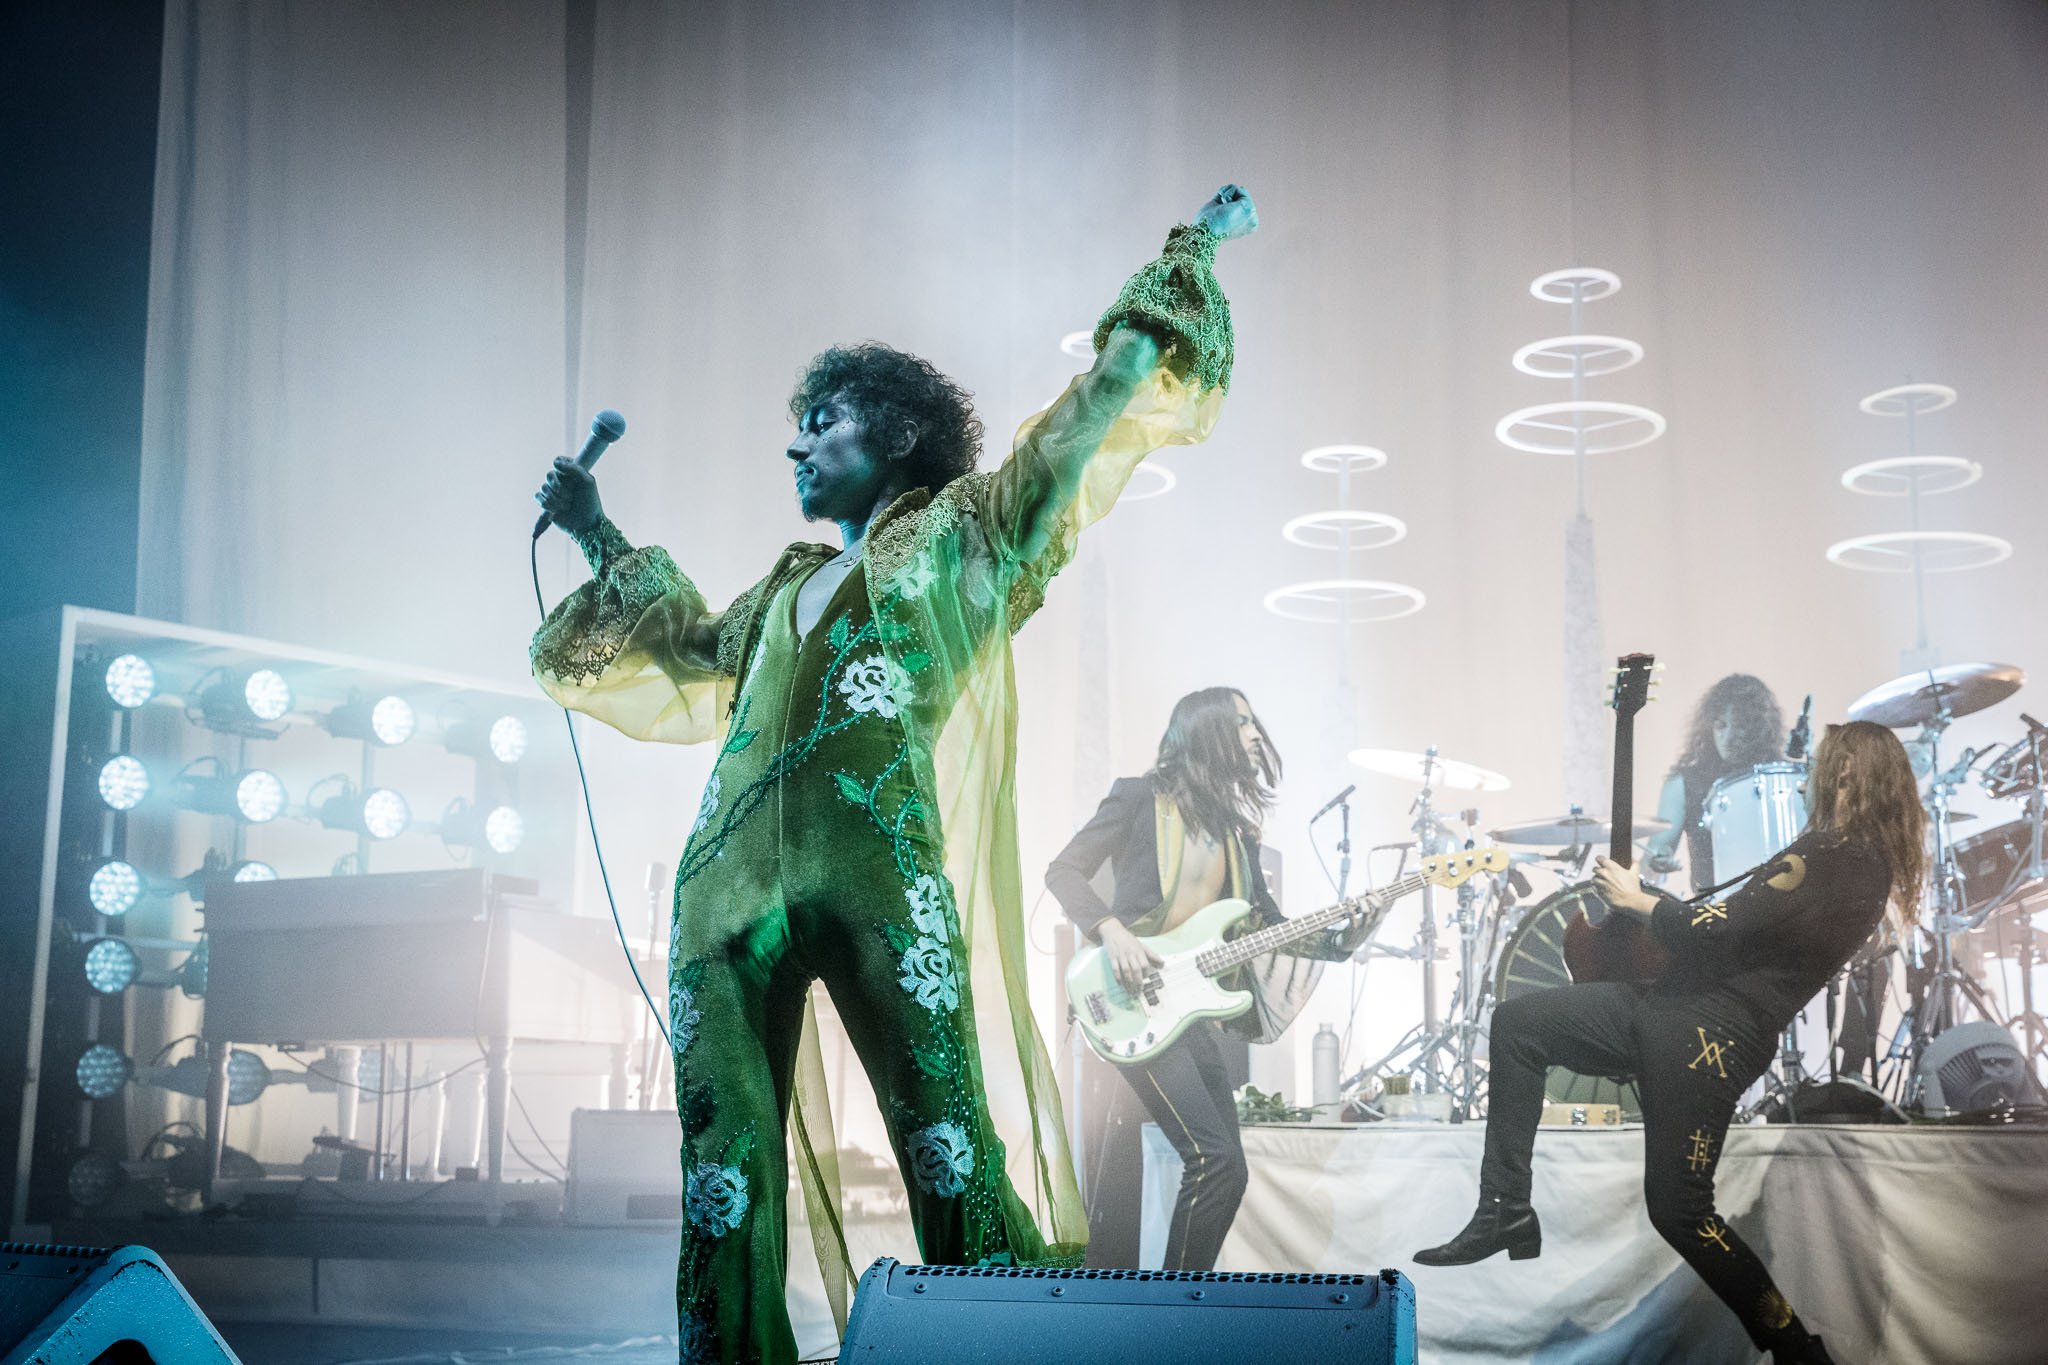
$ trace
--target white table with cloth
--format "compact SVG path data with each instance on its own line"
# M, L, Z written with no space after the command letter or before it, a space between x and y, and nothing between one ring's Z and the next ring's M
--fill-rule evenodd
M1758 1358L1734 1318L1651 1229L1642 1202L1643 1139L1640 1128L1542 1130L1536 1145L1533 1198L1545 1231L1539 1259L1437 1269L1415 1266L1412 1253L1454 1236L1475 1207L1484 1125L1382 1123L1366 1125L1260 1125L1242 1131L1250 1184L1217 1268L1228 1272L1403 1270L1416 1284L1422 1358L1433 1365L1511 1361L1580 1365L1669 1361L1749 1364ZM2048 1129L1800 1125L1731 1129L1717 1175L1718 1209L1763 1257L1789 1298L1841 1362L2048 1365ZM1142 1264L1159 1265L1181 1162L1157 1127L1146 1126Z

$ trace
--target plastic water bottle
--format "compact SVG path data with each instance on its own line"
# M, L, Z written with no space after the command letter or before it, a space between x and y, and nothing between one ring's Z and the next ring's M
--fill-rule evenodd
M1335 1123L1339 1121L1339 1039L1332 1025L1325 1023L1320 1026L1312 1041L1312 1103L1314 1107L1314 1121L1320 1123Z

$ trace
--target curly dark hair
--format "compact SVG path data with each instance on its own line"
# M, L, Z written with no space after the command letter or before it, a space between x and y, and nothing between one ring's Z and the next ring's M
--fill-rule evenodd
M984 427L972 409L972 395L924 359L876 342L829 348L812 359L799 376L789 400L789 416L798 421L811 406L837 396L854 409L865 427L886 427L902 420L912 423L918 433L907 463L915 485L934 490L973 470L979 458Z
M1782 758L1786 729L1778 703L1767 685L1752 675L1738 673L1725 676L1710 687L1699 702L1692 719L1687 745L1672 771L1691 772L1704 780ZM1723 760L1714 741L1714 728L1723 713L1733 711L1732 757Z

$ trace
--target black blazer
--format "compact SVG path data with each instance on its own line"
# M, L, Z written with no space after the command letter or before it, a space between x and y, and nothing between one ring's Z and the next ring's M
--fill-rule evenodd
M1045 883L1075 924L1092 939L1098 937L1100 922L1112 916L1127 926L1158 907L1165 895L1159 879L1155 799L1158 786L1151 774L1117 780L1097 811L1047 867ZM1241 862L1248 882L1244 898L1253 905L1252 929L1279 921L1279 909L1265 883L1255 848L1240 843ZM1114 904L1106 903L1090 882L1106 860L1112 865Z

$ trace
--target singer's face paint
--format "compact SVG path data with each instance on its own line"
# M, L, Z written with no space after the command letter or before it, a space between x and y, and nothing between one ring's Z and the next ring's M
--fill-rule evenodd
M796 435L785 452L794 465L794 478L800 508L807 521L865 519L872 511L891 474L889 462L871 451L862 421L852 407L835 396L806 409L798 421Z

